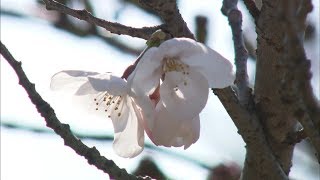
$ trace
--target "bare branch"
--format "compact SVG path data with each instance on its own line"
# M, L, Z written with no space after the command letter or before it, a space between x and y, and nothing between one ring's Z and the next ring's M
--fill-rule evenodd
M95 147L89 148L73 135L68 124L64 124L59 121L56 116L53 110L48 103L44 101L35 89L35 85L29 81L27 77L21 67L21 62L16 61L9 51L7 49L1 42L1 53L3 57L7 60L16 73L19 79L19 83L26 91L30 99L46 122L47 127L52 129L63 139L65 144L71 148L78 154L86 158L89 164L93 165L104 172L117 179L142 179L144 178L134 176L127 173L125 169L121 169L111 160L106 159L103 155L102 157L99 152Z
M176 0L160 0L162 1L156 0L139 0L139 2L142 6L150 9L156 12L162 19L165 23L165 25L164 30L167 31L175 37L187 37L193 39L194 39L194 35L191 32L187 26L186 22L183 19L181 15L177 6Z
M89 12L85 10L75 10L68 7L64 5L53 0L43 0L46 5L47 10L56 10L62 13L64 13L74 17L92 24L94 24L103 28L112 33L117 34L122 34L140 38L145 39L149 39L152 33L159 29L163 29L163 25L156 26L152 27L148 27L136 28L123 25L119 23L113 22L111 22L95 17Z
M252 0L243 0L244 3L249 12L256 22L259 17L260 13L260 11L257 7L254 1Z
M259 121L255 114L250 113L243 107L241 105L232 88L229 87L224 89L214 89L213 91L218 97L226 109L228 113L232 119L237 128L239 133L242 137L246 144L247 153L245 165L242 177L244 179L262 179L266 177L273 179L282 179L280 180L288 179L287 175L284 172L274 156L272 150L269 148L268 143L264 135L263 127L259 123ZM252 167L259 168L259 171L247 171L247 167ZM258 173L253 175L252 173Z
M236 73L236 77L235 84L237 85L238 91L238 97L240 102L244 107L248 107L249 103L249 102L253 102L252 93L251 95L252 90L249 87L249 83L247 71L247 65L248 53L244 45L244 43L242 31L242 15L240 11L238 10L237 5L237 0L224 0L223 3L221 10L224 15L228 17L230 27L231 27L233 37L235 56Z

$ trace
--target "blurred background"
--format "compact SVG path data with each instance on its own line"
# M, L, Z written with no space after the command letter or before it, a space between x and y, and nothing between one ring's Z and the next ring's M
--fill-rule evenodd
M41 1L33 0L1 0L1 41L9 50L17 60L22 62L22 66L30 81L35 83L37 91L54 109L59 120L70 125L73 132L89 146L95 146L106 158L114 160L116 164L132 173L144 175L149 175L158 179L238 179L245 157L245 145L228 115L215 95L211 93L206 107L200 115L201 119L201 132L199 140L186 150L179 148L164 148L154 146L146 136L146 148L138 157L131 159L125 159L117 156L112 150L113 128L110 120L95 115L75 104L72 95L61 92L52 92L49 88L51 76L55 73L64 70L82 70L100 72L106 72L110 71L120 76L127 66L133 63L138 55L145 46L144 40L123 35L114 35L102 29L54 11L47 11ZM44 121L28 98L27 94L19 84L16 75L1 55L1 180L30 179L38 180L43 179L93 179L97 180L108 179L107 175L93 166L89 165L84 158L79 156L71 149L63 145L63 140L46 127ZM232 62L234 56L231 32L227 19L220 11L222 0L208 0L196 1L178 0L178 5L180 12L190 28L196 35L198 39L217 51ZM59 0L73 9L86 9L99 18L135 27L151 26L161 24L161 19L151 12L140 7L135 0ZM312 62L312 70L313 74L312 83L316 96L320 98L319 71L319 1L313 1L314 9L309 16L305 40L305 49L308 57ZM313 150L306 140L297 145L294 153L293 164L290 175L291 179L299 179L318 180L320 176L320 168L315 159ZM248 62L250 81L254 83L256 36L253 21L240 0L238 6L243 12L243 27L246 46L250 54L250 58ZM84 107L88 104L79 105Z

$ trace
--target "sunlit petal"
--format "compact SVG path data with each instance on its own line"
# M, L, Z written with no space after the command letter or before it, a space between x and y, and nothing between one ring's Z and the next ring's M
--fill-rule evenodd
M198 115L202 110L205 106L208 98L209 87L208 86L208 82L204 76L200 73L196 71L190 70L188 75L185 75L179 72L170 72L166 73L164 81L160 87L160 95L161 99L160 100L163 104L165 108L167 108L168 112L171 113L173 118L180 119L192 119Z
M156 112L154 122L154 128L149 130L149 133L147 133L151 140L157 145L169 147L173 146L178 147L184 146L184 149L187 149L190 145L194 143L198 140L200 131L200 121L198 116L193 119L178 119L171 117L171 114L167 110L162 104L158 104L156 108Z
M181 59L181 61L187 64L195 70L202 73L206 78L208 81L210 89L211 88L223 88L229 86L233 84L235 78L232 64L226 59L218 53L212 49L208 48L206 53L192 55L192 56Z
M150 100L149 96L146 96L142 91L138 90L134 91L136 92L129 92L129 95L135 99L135 102L140 109L142 109L141 113L142 113L143 118L144 122L143 122L145 127L149 129L153 128L154 125L153 124L154 115L155 103Z
M200 133L200 118L201 117L197 116L190 122L190 121L182 121L179 129L177 129L177 136L174 140L173 142L173 146L177 147L184 146L184 149L186 149L189 147L199 139Z
M128 77L128 83L131 87L133 92L138 91L142 92L147 95L151 95L159 83L162 73L162 62L163 56L161 52L157 50L158 49L154 47L147 50L140 60L132 74Z
M164 42L160 45L158 50L162 52L166 57L177 57L181 59L192 56L197 54L201 54L206 52L207 51L207 47L202 44L195 41L191 39L187 38L174 38Z
M99 74L95 72L80 71L76 70L67 70L59 72L52 76L51 80L50 87L52 90L58 90L63 89L67 91L74 91L78 89L78 88L86 82L88 81L88 76L93 76Z
M126 84L127 84L125 80L120 78L116 76L111 75L110 73L105 73L107 74L100 74L93 76L89 76L88 78L90 85L91 83L92 88L98 92L101 92L106 91L110 94L114 95L118 95L125 94L127 90Z
M113 149L119 156L127 158L131 158L136 156L142 152L144 145L144 132L143 127L141 123L142 119L141 115L138 109L132 101L128 95L124 100L123 109L120 114L116 110L111 114L111 118L113 123L114 129L114 136Z

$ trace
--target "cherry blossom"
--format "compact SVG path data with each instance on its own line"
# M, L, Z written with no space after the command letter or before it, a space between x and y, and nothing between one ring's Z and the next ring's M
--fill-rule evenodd
M155 106L155 113L153 118L147 118L145 129L149 137L155 144L169 147L173 146L177 147L184 146L185 149L198 140L199 136L200 126L199 114L205 106L208 98L209 88L223 88L232 85L234 80L234 74L232 68L232 64L225 58L215 51L204 45L188 38L174 38L164 42L158 47L153 47L149 49L144 54L137 65L132 83L132 91L137 91L142 92L147 96L154 94L156 89L160 84L160 97ZM160 78L163 80L161 84Z
M124 157L135 157L143 150L144 144L144 129L154 144L169 147L173 146L178 148L182 146L186 149L198 140L200 132L200 119L199 114L205 106L208 98L209 88L223 88L232 85L234 80L234 76L231 63L226 59L215 51L204 45L193 40L185 38L175 38L161 43L159 47L149 47L139 56L138 61L124 72L124 76L127 80L114 76L110 73L100 74L95 72L77 71L68 70L59 72L52 77L51 86L52 89L71 89L76 90L75 95L80 96L89 94L94 96L93 100L96 106L96 111L104 111L105 115L112 120L115 135L114 136L113 148L118 155Z
M110 73L100 74L95 72L91 72L70 70L66 70L55 74L51 80L51 87L53 90L66 89L76 90L75 94L76 96L91 95L92 99L91 99L95 104L95 110L104 112L106 117L110 118L112 121L114 129L114 136L113 149L120 157L130 158L134 157L141 153L144 147L144 137L143 118L140 109L135 102L135 99L131 96L130 89L127 82L124 79L114 76Z

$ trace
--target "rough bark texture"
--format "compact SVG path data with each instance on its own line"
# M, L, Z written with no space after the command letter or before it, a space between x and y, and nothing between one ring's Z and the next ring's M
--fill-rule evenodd
M292 68L285 65L286 58L289 54L286 50L289 44L286 38L288 33L286 23L285 25L286 20L282 13L290 8L297 8L292 10L294 11L301 7L292 7L287 4L287 6L283 5L282 1L266 0L263 3L257 24L256 31L258 36L257 39L257 60L255 86L255 100L258 116L264 127L268 142L273 152L285 173L288 174L292 165L291 160L294 146L285 142L287 136L296 131L297 119L292 110L293 106L292 95L293 93L292 84L296 80L294 79L289 80L287 75L292 73Z

